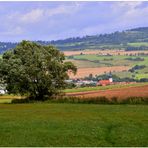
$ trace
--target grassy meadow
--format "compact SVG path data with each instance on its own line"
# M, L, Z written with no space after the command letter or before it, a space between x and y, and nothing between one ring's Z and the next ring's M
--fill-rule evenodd
M109 105L67 104L51 104L37 103L35 104L0 104L0 109L0 146L4 147L5 146L23 146L27 147L32 146L66 146L92 146L90 147L97 146L148 146L148 106L144 105Z
M135 42L133 43L128 43L129 46L137 47L144 46L148 46L148 42Z

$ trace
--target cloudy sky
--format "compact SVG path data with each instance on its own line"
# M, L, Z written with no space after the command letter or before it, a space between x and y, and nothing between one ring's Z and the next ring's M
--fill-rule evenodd
M24 39L29 40L51 40L64 39L70 37L74 37L88 35L93 35L103 33L108 33L116 31L121 31L127 29L138 27L143 27L148 26L148 2L137 1L135 2L90 2L45 2L4 2L0 1L0 41L20 41Z

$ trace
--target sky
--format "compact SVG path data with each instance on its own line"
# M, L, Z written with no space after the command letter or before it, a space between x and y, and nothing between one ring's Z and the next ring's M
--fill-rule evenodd
M81 37L87 35L94 35L99 34L110 33L116 31L121 31L133 28L140 27L148 27L148 1L143 2L141 1L129 2L125 1L121 2L118 1L114 2L108 1L88 2L70 1L64 2L58 1L60 2L52 1L44 2L39 1L33 2L29 1L23 2L19 1L13 2L4 2L0 1L0 41L6 41L17 42L23 40L43 40L47 41L54 40L63 39L71 37Z

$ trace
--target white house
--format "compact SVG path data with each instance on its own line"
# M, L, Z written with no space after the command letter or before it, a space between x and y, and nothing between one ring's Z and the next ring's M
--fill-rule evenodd
M5 94L6 93L5 90L1 89L0 90L0 94Z

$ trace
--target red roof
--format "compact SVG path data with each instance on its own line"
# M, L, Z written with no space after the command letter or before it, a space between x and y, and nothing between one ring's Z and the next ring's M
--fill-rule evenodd
M110 81L108 80L101 80L98 82L102 85L105 85L110 84Z

